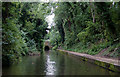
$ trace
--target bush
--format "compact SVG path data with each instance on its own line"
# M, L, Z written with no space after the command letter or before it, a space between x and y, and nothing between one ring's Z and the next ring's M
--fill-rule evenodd
M87 35L88 37L88 33L84 31L80 32L77 36L81 42L86 43L88 40Z
M56 44L52 49L52 50L56 50L58 47Z

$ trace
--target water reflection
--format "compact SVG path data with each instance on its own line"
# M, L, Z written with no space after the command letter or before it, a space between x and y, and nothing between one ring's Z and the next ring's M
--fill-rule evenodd
M56 65L55 61L51 61L49 54L50 51L49 51L47 52L46 53L46 68L45 73L46 71L46 75L55 75L56 68L55 67L55 63Z
M23 57L22 62L18 63L20 64L15 64L9 67L3 68L2 73L4 75L47 75L45 76L53 75L51 76L60 75L119 75L119 73L116 73L105 69L93 64L83 61L82 61L78 58L74 56L68 55L55 51L49 51L48 53L48 51L44 53L39 56L29 56Z

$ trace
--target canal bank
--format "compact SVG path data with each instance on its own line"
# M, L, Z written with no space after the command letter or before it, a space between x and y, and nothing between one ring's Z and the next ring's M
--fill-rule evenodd
M117 60L106 58L99 57L86 54L74 52L60 49L58 49L56 50L67 54L76 56L80 58L81 60L90 62L91 63L98 65L106 69L116 72L120 72L120 64L119 60Z

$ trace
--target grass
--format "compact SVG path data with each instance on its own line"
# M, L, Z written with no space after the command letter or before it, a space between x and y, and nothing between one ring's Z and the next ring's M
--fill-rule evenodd
M78 43L73 45L73 44L71 48L66 48L64 47L65 50L74 51L74 52L79 52L79 53L86 53L86 54L95 55L98 54L100 51L102 51L103 49L108 48L102 55L102 56L108 55L109 54L110 57L118 57L119 56L118 53L120 53L120 43L117 43L117 44L113 44L111 42L100 42L100 43L92 43L88 45L85 45L81 43ZM117 48L115 52L115 48ZM110 52L111 54L109 54ZM111 53L112 52L112 53Z

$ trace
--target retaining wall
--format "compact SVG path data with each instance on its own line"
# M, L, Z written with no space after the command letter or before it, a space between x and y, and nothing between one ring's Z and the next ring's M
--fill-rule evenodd
M74 52L64 50L58 49L57 50L57 51L61 51L60 52L65 54L72 55L79 57L81 60L89 62L100 66L106 69L117 72L120 72L120 64L118 60L118 62L112 61L111 61L108 59L109 60L105 59L105 60L101 58L95 57L91 55L85 54Z

